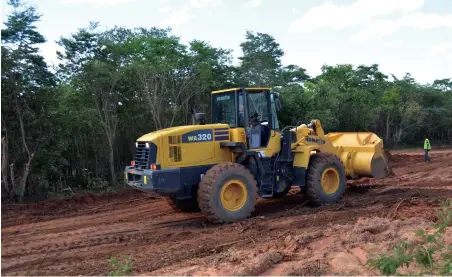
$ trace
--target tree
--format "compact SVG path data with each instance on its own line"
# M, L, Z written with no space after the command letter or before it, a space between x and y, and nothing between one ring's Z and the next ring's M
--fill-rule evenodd
M118 44L123 36L124 29L116 29L100 34L96 33L97 24L91 24L89 30L83 29L77 34L68 39L64 38L59 42L65 49L65 54L59 54L60 60L66 63L60 66L68 77L69 75L72 85L83 93L92 97L92 109L104 132L108 145L110 174L112 184L117 184L117 180L115 166L114 151L118 122L118 109L120 104L121 94L117 87L121 77L122 73L121 67L122 59L120 48Z
M3 177L6 191L10 193L18 193L22 202L27 185L27 181L36 156L42 144L47 140L50 135L46 129L52 110L46 108L52 101L51 95L52 88L55 84L53 76L49 71L43 57L39 55L37 45L45 42L45 38L37 31L35 24L41 18L34 7L24 5L20 0L12 0L7 3L13 7L12 15L7 16L6 29L2 29L2 109L3 129L6 145L13 144L13 149L7 146L3 147L7 152L4 160L10 162L10 175L11 185L9 185L7 176ZM21 169L21 174L17 179L14 173ZM16 139L21 141L21 147L14 143ZM15 187L16 183L20 183L19 187ZM17 191L11 191L11 186Z
M174 36L162 35L161 30L154 30L150 32L136 34L129 39L128 47L131 58L130 66L132 67L140 84L141 95L146 101L156 128L160 129L173 126L185 103L197 93L196 90L190 90L187 88L199 78L199 74L195 69L188 56L187 47L179 42L179 38Z
M205 41L195 40L185 44L168 29L112 27L101 31L98 23L94 22L59 41L64 50L58 54L60 64L55 76L50 73L36 46L45 41L34 25L40 18L34 7L26 6L19 1L9 1L13 8L2 34L2 172L2 191L6 195L24 197L43 197L63 193L65 188L100 191L114 189L122 169L134 156L135 140L143 134L171 126L191 124L190 111L192 107L210 116L210 91L225 88L251 86L270 86L281 93L282 110L277 113L282 126L307 123L312 119L320 119L326 131L371 131L384 138L385 147L420 144L427 135L434 146L452 140L452 79L435 80L432 84L419 84L409 73L403 79L391 78L381 72L377 64L353 66L349 64L323 65L321 75L310 77L301 65L283 65L281 61L284 53L277 41L269 34L248 31L240 46L244 52L237 67L232 64L231 50L214 47Z
M243 54L243 56L239 58L241 62L240 66L241 82L248 85L261 87L264 86L272 86L277 84L277 76L281 67L281 57L285 54L273 37L267 34L257 32L256 34L248 30L246 33L245 41L240 44Z
M205 97L219 83L227 83L225 76L228 72L229 68L227 64L231 60L230 51L211 47L208 43L197 40L190 42L188 46L181 43L178 37L170 35L168 30L154 29L148 31L141 30L130 37L125 45L130 59L129 66L139 83L139 97L145 100L154 123L155 129L160 129L173 126L177 124L188 123L190 109L194 104L195 97L199 97L204 101L196 101L198 107L210 107L210 101Z

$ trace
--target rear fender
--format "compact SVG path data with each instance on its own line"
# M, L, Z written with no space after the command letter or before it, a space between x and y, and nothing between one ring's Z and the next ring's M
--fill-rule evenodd
M294 156L293 167L293 175L292 184L300 187L304 187L305 183L305 178L311 155L316 153L320 151L320 148L316 146L309 146L303 145L305 146L298 146L293 152Z

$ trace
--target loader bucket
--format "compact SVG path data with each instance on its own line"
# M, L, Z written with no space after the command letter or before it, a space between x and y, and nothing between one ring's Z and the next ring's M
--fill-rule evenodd
M393 174L392 170L386 157L383 147L383 141L376 134L369 132L344 133L338 132L333 132L326 135L327 139L331 142L336 149L336 153L343 163L346 169L347 175L352 178L366 177L370 177L378 179L386 177Z

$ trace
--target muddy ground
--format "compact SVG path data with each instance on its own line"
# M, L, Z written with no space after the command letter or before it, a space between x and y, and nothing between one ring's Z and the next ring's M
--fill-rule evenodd
M1 271L3 275L107 275L111 268L107 260L113 256L120 258L130 257L133 261L133 273L139 275L361 275L379 274L364 266L368 255L388 250L401 240L412 237L415 229L427 226L436 220L435 211L442 200L452 199L452 149L447 149L431 153L432 163L423 163L423 153L418 151L393 151L391 158L396 176L380 180L364 178L350 183L343 200L337 203L315 208L304 205L305 199L295 188L284 199L270 200L260 199L253 217L242 222L223 225L209 225L199 213L186 214L174 212L164 200L133 190L102 196L85 195L63 200L55 199L32 204L16 205L2 205L2 233Z

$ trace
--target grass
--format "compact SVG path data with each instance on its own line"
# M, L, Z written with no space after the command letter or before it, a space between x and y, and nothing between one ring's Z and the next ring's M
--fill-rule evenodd
M404 267L408 268L411 264L415 268L417 272L408 275L452 275L452 245L444 245L444 234L447 227L452 226L452 201L441 203L442 209L437 212L438 222L432 226L433 232L426 229L415 230L416 239L412 241L404 241L395 246L392 253L384 253L372 258L368 259L367 264L370 268L379 270L381 274L388 275L403 275L398 271Z
M129 276L133 275L133 263L131 258L129 257L124 260L125 261L119 261L116 257L112 257L108 260L110 265L111 270L108 274L108 276Z

